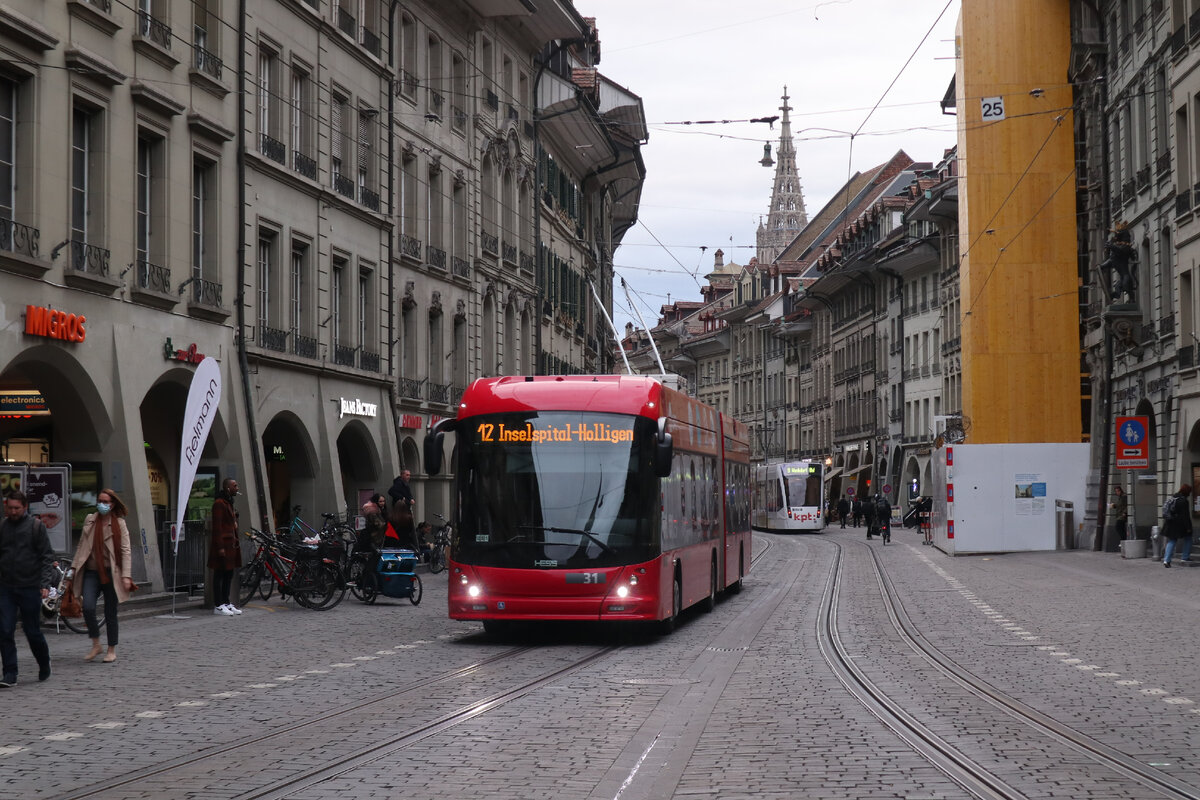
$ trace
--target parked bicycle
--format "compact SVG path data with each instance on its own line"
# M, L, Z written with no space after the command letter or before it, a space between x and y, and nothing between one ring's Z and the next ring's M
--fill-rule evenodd
M86 623L82 617L76 618L63 617L60 613L62 599L73 576L73 570L63 566L63 562L56 560L53 564L55 579L48 596L42 600L42 617L45 624L53 622L56 632L60 632L63 626L76 633L87 633ZM97 619L99 626L103 628L106 620L103 611L97 608Z
M450 545L453 529L448 520L442 515L435 512L434 515L443 523L435 532L429 555L429 567L431 573L439 573L447 567L447 549Z
M239 572L239 601L243 606L257 594L264 600L269 599L277 586L282 598L294 597L299 605L315 610L323 610L334 607L345 595L345 587L339 588L340 578L335 562L320 556L316 546L290 545L278 537L252 529L244 534L258 545L255 555Z

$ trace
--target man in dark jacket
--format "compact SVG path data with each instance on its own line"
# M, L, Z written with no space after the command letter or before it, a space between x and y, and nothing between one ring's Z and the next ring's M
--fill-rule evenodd
M45 525L39 519L28 514L28 503L24 492L11 491L5 499L5 519L0 525L0 653L3 669L0 688L12 687L16 682L18 667L15 631L19 616L27 640L39 667L39 680L43 681L50 677L51 672L49 647L41 630L41 601L48 596L53 579L54 554Z
M1180 561L1187 564L1190 560L1193 530L1190 496L1192 492L1192 485L1183 483L1170 504L1170 514L1164 518L1163 535L1168 541L1164 549L1164 566L1170 568L1177 540L1180 545Z
M846 528L847 519L850 515L851 511L851 504L844 494L837 502L837 512L841 522L841 528Z

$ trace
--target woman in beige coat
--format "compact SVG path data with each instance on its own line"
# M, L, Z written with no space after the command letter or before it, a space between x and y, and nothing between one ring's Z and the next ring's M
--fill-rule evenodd
M129 594L135 587L131 576L131 550L129 534L125 521L127 510L120 498L110 489L104 489L97 494L97 512L87 516L83 525L81 537L71 565L75 572L71 588L76 597L81 599L84 617L92 643L91 649L84 659L88 661L94 660L101 652L96 608L99 595L104 594L108 649L102 662L115 663L118 640L118 603L128 600Z

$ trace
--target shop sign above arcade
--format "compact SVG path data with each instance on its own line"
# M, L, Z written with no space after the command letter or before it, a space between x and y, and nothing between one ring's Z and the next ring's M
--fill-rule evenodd
M84 316L39 306L26 305L25 334L72 342L82 343L86 336L85 324L86 320Z
M340 400L340 410L339 419L347 415L370 417L376 417L377 413L377 404L364 402L360 399L351 399L342 397Z

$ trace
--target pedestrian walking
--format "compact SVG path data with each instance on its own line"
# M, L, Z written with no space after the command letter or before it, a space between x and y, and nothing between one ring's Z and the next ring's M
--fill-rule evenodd
M29 514L27 497L22 491L14 490L5 497L5 518L0 524L0 658L2 665L1 689L16 685L18 674L18 664L15 637L16 626L19 618L29 646L39 666L38 681L46 681L52 675L49 647L41 630L41 607L54 580L54 555L46 527L40 519Z
M112 489L102 489L97 496L96 511L85 518L80 539L71 565L76 577L72 584L72 590L76 597L81 599L84 619L93 645L84 660L93 661L101 652L99 628L96 611L99 596L103 593L106 624L107 651L103 658L104 663L116 662L116 649L119 639L118 604L128 600L130 594L136 587L131 577L131 551L129 535L125 520L128 509Z
M851 504L848 498L844 495L837 501L837 512L841 522L841 528L847 528L847 520L851 513Z
M239 492L238 481L226 477L212 507L210 543L208 558L208 565L213 571L214 589L213 593L214 615L233 616L243 613L231 603L230 595L234 573L241 566L242 554L238 536L239 518L232 502Z
M1125 539L1127 532L1128 510L1128 500L1122 487L1118 485L1113 490L1115 499L1110 505L1114 524L1119 540Z
M852 503L853 526L856 528L862 524L863 512L864 511L861 499L856 496Z
M870 539L874 535L878 533L875 522L875 502L871 497L862 503L862 514L865 520L867 527L867 538Z
M1190 555L1192 543L1193 531L1190 496L1192 492L1192 485L1183 483L1180 488L1164 506L1163 536L1167 541L1164 551L1164 567L1170 568L1177 541L1179 541L1180 559L1182 563L1190 563Z

